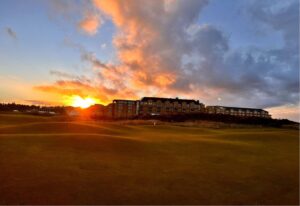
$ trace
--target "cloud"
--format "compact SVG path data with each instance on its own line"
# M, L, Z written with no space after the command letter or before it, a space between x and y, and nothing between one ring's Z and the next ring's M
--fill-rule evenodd
M185 28L196 21L201 10L207 5L207 1L194 1L190 0L186 2L182 1L165 2L163 1L145 1L137 4L133 1L100 1L94 1L95 6L109 18L112 20L117 27L118 31L114 39L114 44L117 49L117 54L121 63L122 70L126 67L128 77L126 85L134 90L142 89L149 95L154 95L158 93L162 94L163 90L171 90L173 83L177 81L182 72L181 67L181 56L186 53L190 43L186 39ZM116 69L121 66L116 65Z
M5 30L5 31L12 39L16 40L17 39L17 35L15 31L11 28L10 27L6 27Z
M98 59L96 57L93 53L88 52L84 51L82 51L81 54L81 59L90 63L94 66L92 67L99 68L106 68L106 69L110 67L110 66L104 63Z
M117 60L114 64L104 62L93 53L87 51L83 46L69 42L69 45L78 50L81 55L81 59L91 65L95 74L95 78L89 82L89 88L72 84L68 84L69 89L66 93L91 91L95 91L94 94L108 101L114 98L131 98L149 95L174 97L175 96L197 98L209 104L220 103L233 106L262 107L275 107L291 103L296 105L299 101L299 18L299 1L291 1L282 4L283 1L253 1L243 4L253 24L261 24L267 39L270 33L279 32L283 40L283 45L279 47L271 47L267 48L256 46L252 46L235 49L231 47L229 36L220 29L210 24L198 24L199 16L209 2L205 0L178 0L152 1L118 0L111 1L103 0L94 0L93 3L98 12L106 19L112 22L116 28L113 39L113 44L116 49ZM59 93L61 85L57 82L53 86Z
M51 20L52 19L59 20L59 21L62 19L68 21L66 22L71 22L75 21L73 15L74 17L74 14L82 13L82 10L85 10L86 7L81 0L77 1L76 5L74 2L75 1L65 0L60 0L58 1L47 1L49 10L48 9L48 14ZM87 2L89 1L84 1Z
M99 16L95 14L88 14L78 23L79 28L86 32L87 34L91 35L95 35L97 32L101 24L101 20Z
M104 49L108 46L104 43L102 44L101 45L101 49Z
M61 71L57 70L50 70L50 75L53 75L62 79L76 80L78 81L89 82L90 80L84 75L77 75Z
M50 19L53 19L61 23L70 23L75 26L80 30L89 35L95 35L103 22L103 20L100 15L97 9L95 9L91 1L81 0L76 1L68 0L60 0L58 1L47 1L49 6L49 15ZM78 16L81 18L78 20Z
M106 64L97 58L94 53L92 53L86 50L81 44L77 43L75 43L71 40L67 38L65 38L64 42L66 46L67 46L79 51L81 59L81 60L85 61L89 63L95 68L109 68L111 65Z
M64 78L71 78L69 79L77 78L77 76L75 75L60 71L56 70L50 70L50 74L53 75Z
M300 105L286 104L288 105L283 105L281 106L268 108L268 110L274 119L275 118L281 118L279 119L285 118L298 122L300 122L300 117L299 113Z
M129 96L135 98L137 98L137 96L129 90L125 88L122 90L117 90L106 86L96 82L95 81L78 79L79 80L58 80L54 83L52 84L35 86L34 89L38 91L39 91L67 96L78 95L84 97L90 96L98 98L104 104L108 104L111 100L117 96L123 98L125 98Z

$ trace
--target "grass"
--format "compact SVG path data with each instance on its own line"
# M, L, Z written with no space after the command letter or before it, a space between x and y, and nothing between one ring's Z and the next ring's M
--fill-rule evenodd
M299 204L299 145L298 130L271 128L247 127L236 128L224 127L218 129L201 125L193 125L159 124L155 126L147 124L114 123L79 121L64 121L51 117L44 118L21 115L12 115L6 114L0 116L0 204L273 204Z

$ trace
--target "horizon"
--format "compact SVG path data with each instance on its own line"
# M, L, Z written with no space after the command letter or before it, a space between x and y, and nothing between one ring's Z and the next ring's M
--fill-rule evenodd
M274 118L289 119L299 123L299 0L280 1L233 1L208 0L170 1L105 1L101 0L81 1L62 1L34 0L26 1L8 0L3 2L0 11L0 69L1 93L0 102L12 102L29 104L62 105L70 106L75 105L101 104L106 105L114 99L139 99L144 96L152 96L175 97L199 100L206 105L215 105L266 109Z
M42 108L53 107L72 107L78 109L83 110L83 111L90 108L94 106L100 105L106 107L107 107L111 104L116 100L120 100L121 99L116 99L111 102L112 103L104 104L99 103L91 104L87 105L89 106L83 105L51 105L33 104L29 104L23 103L25 104L20 104L13 102L0 102L0 106L2 104L10 104L21 105L30 106L34 106ZM135 100L131 99L123 99L121 100L130 101L139 101L146 97L142 97L140 100L136 99ZM149 97L151 98L155 98L174 99L181 99L177 97L172 98L158 97ZM247 108L239 107L235 107L233 108L251 109L260 109L264 110L265 109L259 108ZM275 118L271 117L271 119L278 120L284 120L287 118ZM299 124L300 122L300 121L287 119L288 120ZM205 107L210 106L219 106L223 107L223 106L221 105L205 105ZM199 101L200 100L192 99L188 99L191 100ZM226 107L228 106L224 106L225 107ZM149 98L148 96L147 98ZM185 98L184 100L186 100ZM201 101L200 103L202 103Z

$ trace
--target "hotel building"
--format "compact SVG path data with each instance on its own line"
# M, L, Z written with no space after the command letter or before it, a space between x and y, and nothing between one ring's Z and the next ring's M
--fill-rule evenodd
M111 118L124 118L124 119L137 117L140 116L150 116L167 115L186 114L197 113L220 114L237 116L246 117L250 117L271 118L268 112L262 109L248 108L231 107L219 106L206 106L198 100L187 99L171 98L144 97L140 100L123 100L119 99L113 100L114 101L103 109L103 116Z
M152 115L166 115L173 114L192 113L204 111L205 107L204 104L200 103L199 100L182 99L176 98L167 98L147 97L143 97L139 102L139 115L143 116Z
M271 118L271 117L268 112L262 109L248 108L231 107L219 106L207 106L206 108L206 112L210 114L220 114L237 116L252 117L258 117L267 118Z

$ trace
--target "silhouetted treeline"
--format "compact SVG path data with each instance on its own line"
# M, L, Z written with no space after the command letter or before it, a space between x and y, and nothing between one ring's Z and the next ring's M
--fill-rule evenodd
M64 114L65 112L65 107L59 106L45 106L29 105L10 103L0 103L0 111L9 112L14 112L12 111L19 112L25 112L30 113L41 112L53 112L59 114Z

